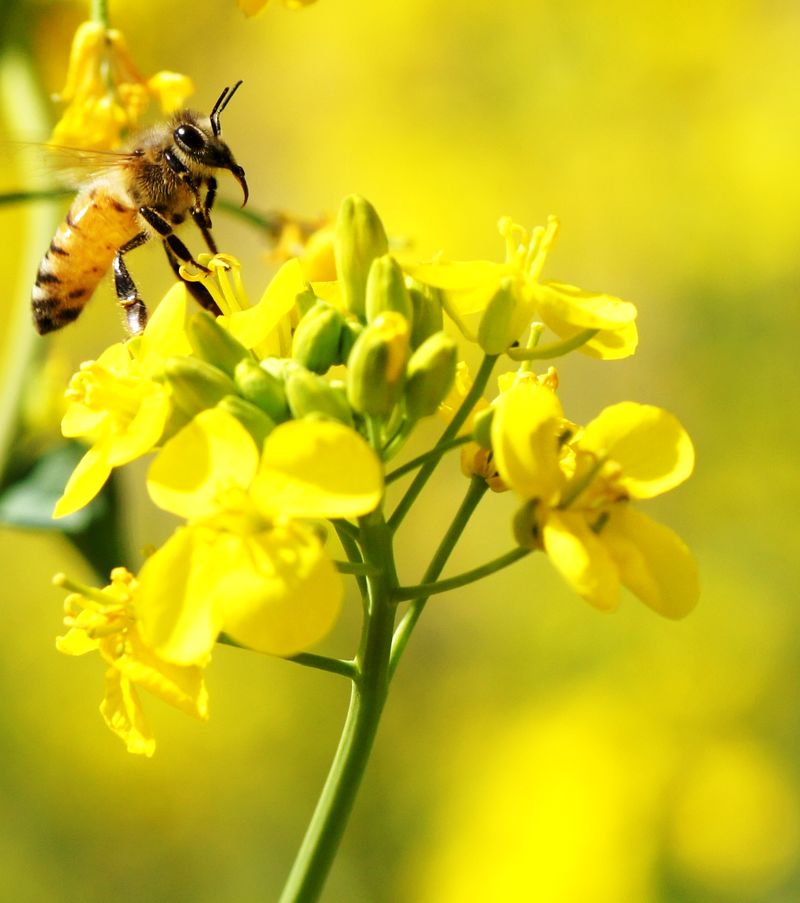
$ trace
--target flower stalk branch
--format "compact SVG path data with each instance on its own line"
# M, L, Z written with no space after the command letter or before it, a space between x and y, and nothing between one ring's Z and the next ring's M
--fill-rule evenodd
M399 586L394 595L395 601L407 601L442 593L457 589L478 581L509 566L530 554L531 549L521 548L516 548L497 558L480 566L450 578L434 582L419 584L411 586Z

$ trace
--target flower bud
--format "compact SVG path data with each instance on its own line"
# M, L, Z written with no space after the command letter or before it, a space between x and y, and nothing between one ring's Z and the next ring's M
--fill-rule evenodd
M301 319L295 331L292 346L292 356L299 363L313 372L323 374L333 365L341 362L339 357L341 332L343 327L343 318L337 310L325 302L319 300Z
M364 326L359 320L353 319L345 319L343 322L343 327L340 334L339 353L338 358L340 362L346 363L348 360L353 347L358 337L364 331Z
M454 381L457 362L457 344L443 332L437 332L424 341L411 356L407 370L405 387L404 391L408 415L415 420L435 413L441 403L447 395Z
M482 448L487 450L491 450L491 425L495 411L494 407L490 406L476 413L473 419L473 428L472 433L474 441Z
M538 520L539 502L534 499L524 503L515 514L512 522L514 537L520 547L531 549L541 548L540 526Z
M373 260L387 253L388 243L384 228L377 213L370 203L360 196L352 195L343 200L337 217L334 248L338 275L344 301L347 309L359 317L364 318L366 299L366 288L369 271Z
M219 369L206 361L191 357L171 357L164 364L164 375L172 391L172 397L176 408L182 413L191 417L203 410L213 407L226 395L236 394L237 388L233 381Z
M367 322L372 322L384 311L394 311L404 316L410 325L412 321L413 307L401 268L391 255L387 254L374 259L370 268L366 286L366 314Z
M493 355L502 353L518 338L520 329L518 311L518 303L513 295L511 279L503 279L500 287L490 300L485 308L477 333L478 343L485 353Z
M289 418L290 414L283 381L250 358L244 358L236 367L234 375L235 384L243 398L260 408L276 423L281 422Z
M301 317L305 315L318 301L317 297L311 288L307 287L297 294L295 300L295 305Z
M286 393L292 416L296 419L316 415L336 420L353 427L353 417L342 384L331 382L318 375L299 367L288 376L286 384Z
M275 428L275 422L260 408L237 395L230 395L225 397L218 403L217 407L224 410L238 420L247 430L260 449L267 436Z
M443 329L443 313L438 289L416 284L409 291L413 310L411 340L411 348L417 348L430 336Z
M358 338L348 359L347 396L353 409L364 414L380 416L389 414L401 395L409 352L409 329L407 320L397 312L387 311L367 326Z
M236 366L242 359L251 357L249 351L221 325L211 313L200 310L188 320L188 338L194 352L197 356L212 364L232 378Z

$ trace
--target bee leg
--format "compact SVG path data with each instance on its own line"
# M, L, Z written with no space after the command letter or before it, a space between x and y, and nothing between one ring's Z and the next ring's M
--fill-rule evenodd
M207 192L204 201L200 203L199 192L196 206L192 208L190 212L195 223L198 227L209 249L212 254L218 254L218 248L211 232L212 225L210 213L216 196L217 183L215 177L211 176L206 179Z
M195 260L185 244L175 234L171 224L159 213L152 207L143 206L139 208L138 212L145 221L161 238L168 250L179 260L184 263L190 263L204 273L210 272L207 268Z
M207 246L212 254L218 254L218 249L210 230L210 220L208 220L207 214L201 208L192 208L191 213L193 219L202 234Z
M137 335L143 331L147 321L147 311L123 259L123 255L145 243L151 237L145 232L141 232L118 249L113 261L113 270L116 294L124 312L125 322L128 331L133 335Z
M169 247L165 244L166 255L170 265L175 275L179 280L183 281L186 287L200 306L211 313L215 316L221 316L221 311L211 295L202 283L182 279L180 272L180 266L174 255L170 252Z

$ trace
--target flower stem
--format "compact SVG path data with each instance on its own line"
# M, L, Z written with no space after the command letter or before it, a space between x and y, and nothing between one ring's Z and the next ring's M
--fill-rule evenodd
M91 20L100 24L107 29L110 27L110 22L108 8L108 0L91 0L90 7L90 14Z
M518 547L480 566L448 579L410 586L400 586L395 592L394 597L396 601L414 600L422 596L428 597L432 595L447 592L464 586L482 579L514 563L529 554L533 550Z
M366 560L376 566L376 573L368 577L369 605L363 626L361 647L357 657L349 707L339 745L316 808L280 899L280 903L313 903L318 900L338 849L370 755L389 686L389 664L394 624L394 609L391 598L396 582L390 535L382 515L376 513L362 520L361 543Z
M5 329L3 353L0 358L4 362L0 382L3 387L3 403L0 409L0 477L4 472L14 449L23 398L32 376L46 352L46 343L36 335L31 322L29 293L23 290L16 293ZM30 56L17 46L8 46L0 58L0 99L6 112L6 124L11 139L22 139L28 128L45 133L50 125L30 63ZM23 227L27 233L24 252L18 262L21 273L35 273L43 251L52 236L58 218L51 202L29 212ZM22 177L34 179L34 174L25 172Z
M387 485L406 475L426 463L431 459L438 460L447 452L468 442L472 441L472 435L466 435L455 438L445 443L440 443L435 447L427 452L420 455L400 466L386 476L384 481Z
M468 417L478 400L482 395L498 356L494 355L486 355L483 360L473 383L457 412L444 431L435 447L437 450L450 443ZM420 469L403 497L389 519L389 525L392 531L396 530L433 473L439 461L439 456L435 456L427 461ZM438 574L430 578L435 579Z
M436 581L473 513L488 488L488 484L481 477L472 477L465 496L452 522L434 555L423 577L423 585ZM397 628L392 644L390 667L390 677L393 676L411 634L425 607L428 597L424 596L414 599Z

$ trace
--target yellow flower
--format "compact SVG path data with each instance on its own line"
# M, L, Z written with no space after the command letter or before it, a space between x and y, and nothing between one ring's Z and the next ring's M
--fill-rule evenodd
M498 399L491 430L496 464L504 481L528 502L524 511L532 543L544 549L559 572L580 595L600 610L615 609L621 583L659 614L673 618L683 617L695 606L699 593L696 563L682 540L672 531L631 507L629 500L652 498L679 485L693 472L694 454L691 440L675 417L657 407L625 402L608 407L582 430L574 434L554 393L530 380L518 383Z
M309 283L335 281L337 277L334 250L335 227L328 217L323 217L313 220L305 220L286 214L281 214L279 220L279 231L276 237L276 243L269 255L270 260L281 264L294 257L299 258L304 276Z
M140 574L142 631L148 642L165 658L184 665L204 661L222 630L247 647L275 655L292 655L318 641L330 629L338 614L342 596L341 580L317 532L303 521L307 519L359 516L376 508L382 495L382 471L376 455L354 431L338 423L319 420L292 421L279 425L267 436L261 457L253 438L235 418L218 408L204 411L165 445L149 470L148 489L157 506L189 519L145 564Z
M490 489L495 492L503 492L509 489L498 471L493 451L476 442L469 442L461 449L461 470L466 477L479 476L485 479ZM471 389L472 383L467 364L461 360L457 366L454 384L439 410L445 420L450 421ZM520 382L533 381L545 386L554 393L558 386L558 378L555 368L550 367L544 375L538 376L533 372L526 369L501 374L498 378L498 385L501 395ZM476 418L489 411L496 402L491 403L480 396L459 432L460 436L473 432Z
M138 587L136 579L122 567L112 571L110 585L101 590L85 588L68 596L65 604L67 633L56 640L57 649L67 655L80 655L97 650L108 665L105 694L100 710L109 728L124 741L129 752L151 756L155 750L155 740L142 710L136 686L146 689L175 708L203 720L208 719L208 698L201 668L193 665L185 667L164 661L142 640L137 619L137 603ZM56 582L68 583L63 577Z
M184 285L177 285L162 301L140 337L129 342L112 345L95 361L84 363L71 380L67 392L68 406L61 425L63 435L70 438L83 437L92 444L76 467L55 507L53 517L59 518L74 512L89 503L103 487L113 468L123 465L147 453L158 443L171 411L170 392L167 384L156 378L164 358L171 354L189 354L190 348L183 327L186 311L186 293Z
M182 106L194 89L190 78L177 73L159 72L148 80L141 75L131 57L122 33L115 29L107 29L99 23L89 21L81 24L74 35L65 85L58 98L68 105L55 127L50 140L53 144L92 149L115 149L127 134L135 128L152 95L159 99L163 113L169 113Z
M484 318L491 318L492 323L483 323L484 331L494 341L502 331L507 335L506 347L519 338L534 319L539 319L563 340L570 340L586 330L597 330L596 334L579 348L587 354L604 359L618 359L634 354L638 339L635 323L636 309L634 305L607 294L589 292L564 283L539 281L547 255L553 244L558 230L558 221L554 216L549 218L547 227L538 227L530 233L504 216L497 226L506 243L506 256L502 264L487 261L453 262L439 259L431 263L407 267L407 271L417 280L442 290L460 316L485 310ZM505 302L508 295L513 301L511 308ZM485 349L494 354L495 348Z
M182 267L181 274L186 280L202 282L222 312L218 320L243 346L254 351L259 358L289 356L291 346L291 315L294 311L297 295L305 289L307 284L303 272L297 259L290 259L283 264L268 285L257 304L251 304L240 275L241 265L235 257L225 254L210 255L201 254L198 259L211 273L192 273Z

